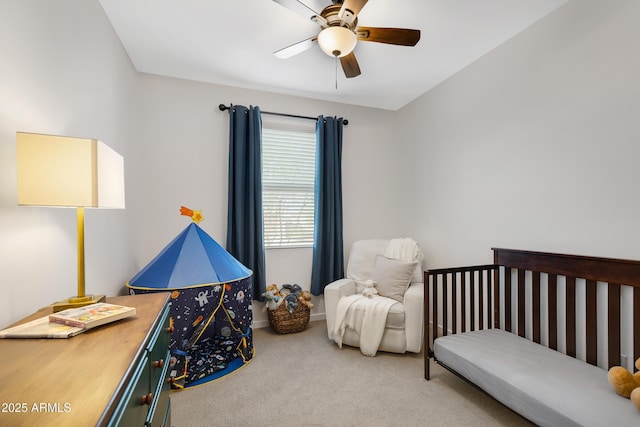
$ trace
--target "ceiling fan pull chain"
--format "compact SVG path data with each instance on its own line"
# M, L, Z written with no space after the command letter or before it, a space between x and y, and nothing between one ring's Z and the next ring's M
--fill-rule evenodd
M338 80L337 82L338 76L338 58L336 55L335 60L335 90L338 90Z

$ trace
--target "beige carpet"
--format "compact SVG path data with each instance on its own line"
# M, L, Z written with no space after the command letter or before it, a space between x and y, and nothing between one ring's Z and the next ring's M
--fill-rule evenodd
M533 425L487 395L437 365L432 364L432 380L423 380L423 356L410 353L403 355L379 352L376 357L364 357L357 348L345 347L341 349L327 338L325 321L311 322L306 330L297 334L277 335L267 328L255 330L253 339L256 355L250 364L221 379L181 391L172 392L172 423L176 427L225 426L530 426Z

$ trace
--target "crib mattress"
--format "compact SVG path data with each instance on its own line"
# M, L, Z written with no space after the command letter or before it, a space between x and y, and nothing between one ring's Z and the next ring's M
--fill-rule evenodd
M487 392L503 404L540 426L640 426L640 414L629 400L617 395L608 384L607 371L532 342L516 335L499 329L489 329L445 336L435 340L434 349L437 360L463 376Z

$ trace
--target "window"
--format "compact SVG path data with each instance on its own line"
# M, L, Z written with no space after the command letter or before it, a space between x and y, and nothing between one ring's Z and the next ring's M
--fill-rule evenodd
M313 245L314 227L315 150L316 146L315 122L301 119L267 118L263 117L262 142L264 239L266 248L308 247Z

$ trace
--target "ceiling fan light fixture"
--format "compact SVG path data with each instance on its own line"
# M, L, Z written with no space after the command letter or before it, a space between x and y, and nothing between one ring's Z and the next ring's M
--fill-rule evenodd
M328 55L334 57L342 57L347 55L353 51L357 42L357 37L354 32L347 28L339 26L332 26L322 30L318 36L318 43L322 50Z

